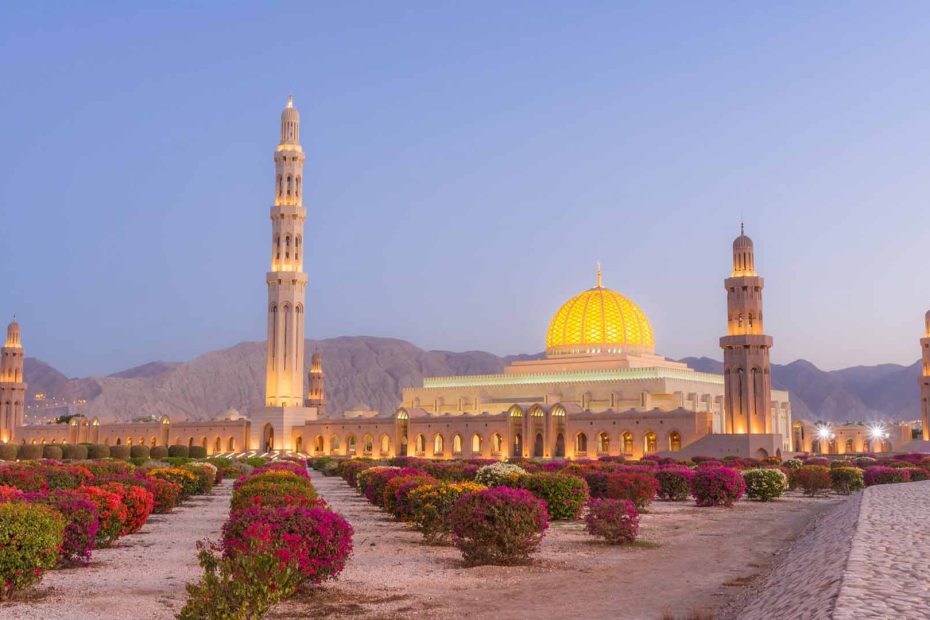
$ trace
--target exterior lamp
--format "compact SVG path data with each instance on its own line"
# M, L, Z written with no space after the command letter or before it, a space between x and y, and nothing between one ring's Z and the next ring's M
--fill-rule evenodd
M884 438L888 436L882 427L877 425L870 428L870 434L873 439L880 439Z
M818 428L818 437L821 439L831 439L831 433L829 427L823 426Z

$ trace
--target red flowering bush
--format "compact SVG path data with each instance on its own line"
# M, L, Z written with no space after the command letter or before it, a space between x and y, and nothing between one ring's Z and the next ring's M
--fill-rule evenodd
M11 464L0 469L0 485L12 486L26 492L40 492L48 489L48 484L39 467L32 464Z
M590 535L602 537L609 543L614 544L633 543L638 535L639 521L639 514L632 501L623 499L592 499L588 504L588 510L585 516L586 529Z
M22 498L24 494L21 490L13 486L4 485L0 485L0 502L16 500Z
M823 465L804 465L800 469L792 471L791 478L796 488L800 488L805 495L809 497L813 497L820 493L825 493L832 487L831 474L831 469Z
M352 550L353 529L342 516L325 508L300 506L289 507L252 508L232 513L222 530L224 557L233 558L241 554L272 553L284 564L294 564L300 576L300 582L304 584L319 584L334 577L342 571Z
M96 462L85 463L82 465L95 476L121 475L124 476L131 474L134 468L131 464L119 461L94 461Z
M50 507L18 501L0 502L0 600L5 599L15 591L29 586L40 581L44 571L55 566L64 537L65 517Z
M48 490L71 489L75 489L83 485L88 484L94 479L94 475L85 467L80 465L59 465L45 465L40 467L40 471L45 478Z
M454 544L462 553L467 565L492 564L514 564L527 562L531 554L537 551L548 525L549 516L544 503L527 491L505 487L496 487L464 495L455 502L449 515Z
M143 487L114 482L110 482L98 486L107 491L117 494L127 510L127 516L120 534L121 536L138 531L146 522L154 508L154 495Z
M691 482L691 494L695 497L697 506L712 506L721 505L729 507L743 495L745 489L745 485L742 475L736 470L725 467L708 467L698 467Z
M370 461L358 459L352 459L354 460L343 461L340 465L340 474L345 481L353 488L357 486L357 475L364 470L374 466L374 464Z
M610 470L602 469L596 469L577 474L584 478L589 488L589 493L590 497L599 499L607 497L607 485L608 479L611 474Z
M46 493L32 494L26 498L31 503L42 504L58 511L67 520L63 533L63 539L59 552L59 563L63 565L86 564L90 559L99 527L98 510L96 504L88 499L83 492L75 490L59 490Z
M99 523L96 539L96 547L107 547L120 536L129 515L127 508L122 502L118 494L93 486L80 487L79 491L97 506Z
M617 472L610 475L607 482L606 498L613 499L622 499L631 500L638 510L646 507L657 495L660 485L656 478L646 473L631 473Z
M661 500L684 501L689 497L691 482L694 476L694 471L686 467L670 467L657 470L654 475L658 485L657 495Z
M310 481L310 476L305 467L302 466L297 463L288 461L276 461L255 469L251 473L251 475L255 476L272 471L289 471Z
M823 457L810 457L804 461L804 465L817 466L824 466L829 467L830 463L830 459Z
M385 511L402 520L406 520L409 515L410 506L408 500L409 491L417 486L437 484L437 480L431 476L414 474L405 476L397 476L390 479L385 487L382 505Z
M376 506L382 507L384 500L384 491L389 481L397 476L426 475L424 471L418 468L408 467L403 468L383 467L375 467L367 470L357 478L357 487L370 503Z
M155 514L164 514L169 513L178 505L181 488L180 484L157 478L150 478L149 477L136 479L141 481L145 489L152 493L154 503L152 512ZM128 481L125 483L134 484L136 482Z
M879 466L872 466L865 470L863 476L865 485L870 486L882 484L899 483L911 481L911 473L908 469Z
M257 481L243 486L233 492L231 500L231 512L253 507L289 506L301 504L314 505L323 500L317 500L317 495L315 490L309 482L283 479L279 481L265 480Z
M529 491L546 503L548 513L553 520L570 520L577 519L589 497L588 486L584 479L572 475L553 472L539 472L528 474L520 478L519 483L520 487Z

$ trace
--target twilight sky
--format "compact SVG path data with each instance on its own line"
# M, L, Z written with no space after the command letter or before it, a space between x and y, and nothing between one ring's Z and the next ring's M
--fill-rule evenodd
M0 319L18 314L28 352L72 375L113 372L155 359L182 360L245 340L263 340L275 144L280 110L291 92L302 115L307 209L308 336L371 335L404 338L426 348L512 353L541 351L549 318L566 298L594 284L594 263L602 260L605 284L639 302L654 324L659 354L720 356L730 249L742 215L756 246L756 267L765 278L766 328L775 337L774 362L806 358L826 369L862 364L914 362L930 297L930 20L923 2L648 3L588 2L218 2L2 3L0 13Z

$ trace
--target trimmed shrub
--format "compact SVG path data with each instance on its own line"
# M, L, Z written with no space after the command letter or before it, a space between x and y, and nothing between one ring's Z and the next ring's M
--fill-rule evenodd
M130 451L130 457L134 459L146 459L150 458L150 448L147 446L142 444L139 444L131 446Z
M339 476L341 470L339 462L334 460L329 462L325 463L322 470L323 475L327 477Z
M408 500L409 492L419 486L438 484L437 480L430 475L415 475L398 476L390 479L385 487L383 505L384 510L401 520L408 520L410 516L411 506Z
M357 488L357 477L359 473L374 466L371 461L358 459L353 459L336 463L339 473L349 486Z
M99 526L98 511L97 506L82 491L68 490L58 490L48 493L34 494L28 497L27 501L48 506L59 512L66 520L59 557L59 565L86 565L91 556Z
M122 476L129 476L133 470L133 467L123 462L104 461L102 462L90 462L82 465L95 476L111 476L115 475Z
M497 462L490 465L486 465L479 468L475 476L475 482L487 487L504 486L512 486L516 485L520 478L527 474L526 470L517 465L503 462Z
M831 480L831 468L821 465L804 465L798 470L793 472L792 476L796 482L796 486L801 489L804 494L809 497L813 497L820 493L824 493L830 489L832 485Z
M546 503L548 513L553 520L573 520L578 518L589 498L589 491L588 486L584 479L572 475L553 472L538 472L521 477L518 484Z
M187 500L195 494L200 484L196 475L192 472L188 470L175 467L154 468L148 472L149 476L172 482L180 486L180 490L179 497L180 501Z
M657 470L654 475L658 485L657 495L659 499L671 501L682 501L687 500L690 494L691 481L694 476L694 471L687 467L675 468L671 468Z
M283 480L277 481L265 480L245 485L233 492L230 508L233 512L254 507L275 507L301 505L318 505L322 500L317 501L317 495L312 485L308 483L301 483L297 481Z
M659 483L656 478L647 473L633 473L615 472L608 477L606 499L622 499L631 500L638 510L646 507L655 498L659 488Z
M639 514L632 501L623 499L592 499L588 505L588 510L585 516L585 523L587 532L592 535L601 537L611 544L626 544L634 542L638 534L639 522Z
M125 461L129 459L131 454L131 447L127 445L117 445L110 447L110 458Z
M865 486L870 486L882 484L901 483L910 481L911 477L909 469L880 466L874 466L866 469L863 476Z
M104 489L92 486L80 487L79 491L90 501L96 505L98 514L99 524L96 536L96 547L107 547L121 535L125 523L129 516L128 510L121 500L119 495Z
M88 452L88 459L100 459L109 458L110 454L110 447L104 444L90 444L87 446Z
M853 463L858 467L863 469L875 464L878 461L875 458L866 456L861 456L853 459Z
M0 444L0 460L7 461L15 461L17 458L19 450L19 446L12 444Z
M154 494L143 487L115 482L108 482L98 487L117 495L127 511L127 515L120 533L121 536L136 532L145 524L154 507Z
M62 458L66 460L86 460L88 457L88 447L84 445L66 444L62 446Z
M154 446L149 449L149 458L155 460L159 460L164 458L168 456L168 449L163 446Z
M61 447L57 445L45 445L43 448L43 458L48 459L59 461L63 458L63 452Z
M195 459L203 459L207 457L207 449L202 446L190 446L188 450L188 457Z
M537 551L548 525L549 516L544 503L527 491L505 487L494 487L486 490L465 494L454 503L449 516L453 543L461 552L467 565L494 564L513 564L526 563L532 553Z
M184 445L176 444L168 447L168 456L173 457L189 457L189 447Z
M15 487L6 485L0 484L0 502L10 501L22 499L24 495L23 491Z
M381 507L384 501L384 492L387 485L390 480L398 476L421 475L427 475L422 470L410 467L401 468L387 467L376 467L368 469L361 473L357 480L358 489L372 504Z
M155 477L148 477L144 478L139 478L143 485L153 496L153 514L163 514L170 513L178 503L181 490L181 485L170 481Z
M218 470L213 464L205 463L190 463L182 466L181 468L190 471L195 474L197 481L197 487L194 494L198 495L210 493L215 482Z
M910 475L909 480L911 482L922 481L930 479L927 470L920 467L915 466L906 468Z
M353 528L341 515L321 507L292 506L268 508L251 508L231 514L223 529L222 539L225 558L231 558L258 553L273 553L285 564L293 563L297 570L301 584L319 584L338 575L343 569L352 550Z
M787 476L779 469L771 468L748 469L742 472L747 497L752 500L765 502L781 497L787 489L788 483Z
M572 473L566 467L562 472L583 477L589 488L589 495L593 498L605 498L607 493L607 482L611 471L604 469L600 469L588 471Z
M454 483L445 482L437 484L427 484L416 487L409 492L408 498L410 506L410 517L424 537L429 544L440 544L445 542L451 532L450 513L456 501L464 494L483 490L487 487L471 482Z
M695 497L697 505L702 507L722 505L729 507L742 496L745 489L745 485L742 475L737 471L726 467L716 466L700 467L696 470L691 486L691 494Z
M802 460L791 458L787 459L780 464L784 467L791 470L795 470L800 469L804 464Z
M48 482L42 472L42 468L35 464L15 464L0 468L0 485L5 485L14 487L25 492L36 492L43 491L48 489Z
M39 582L45 570L55 567L64 537L66 522L65 518L55 510L46 506L16 501L0 503L0 599L8 598L12 593Z
M39 471L46 481L46 488L50 490L65 489L74 489L80 486L88 483L94 479L93 474L85 467L81 465L70 464L68 465L43 465L38 467Z
M854 467L832 468L830 474L832 490L839 494L848 495L852 492L860 490L864 487L864 479L862 470Z
M819 466L824 466L829 467L830 463L830 459L826 457L811 457L804 461L804 465Z
M43 445L29 444L21 444L18 449L17 459L22 460L37 460L42 458L43 452Z

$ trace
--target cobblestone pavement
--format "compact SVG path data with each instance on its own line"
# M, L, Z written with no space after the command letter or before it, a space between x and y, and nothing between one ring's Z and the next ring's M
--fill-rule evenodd
M930 617L930 565L928 561L930 546L930 481L874 486L866 490L863 497L858 527L853 539L846 570L833 618L839 620L882 618L901 618L914 619Z
M746 593L749 603L734 616L741 620L816 620L829 618L840 590L843 572L855 532L861 497L858 493L833 509L819 520L814 528L798 539L791 550L785 554L758 589Z

